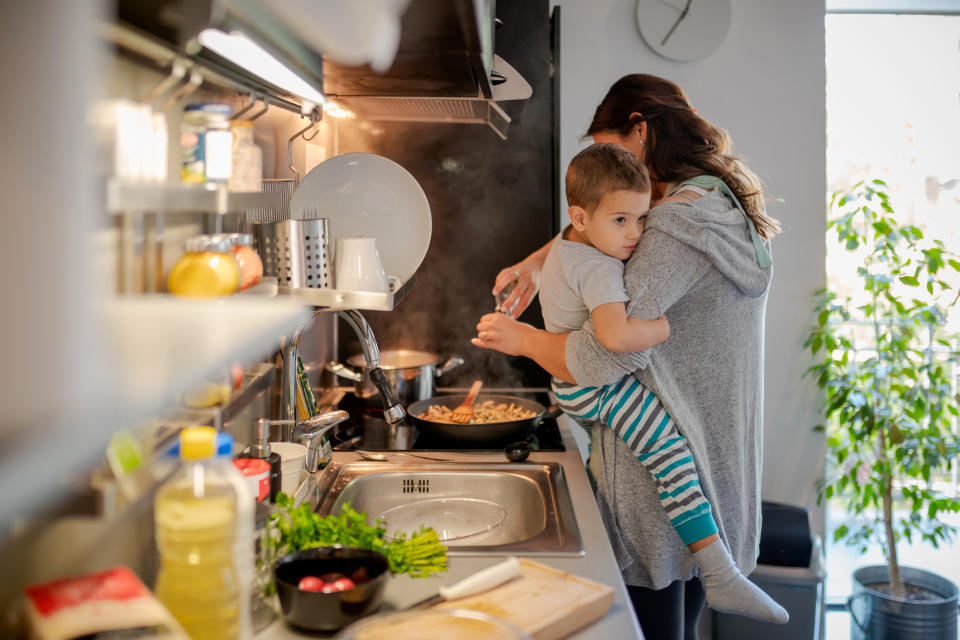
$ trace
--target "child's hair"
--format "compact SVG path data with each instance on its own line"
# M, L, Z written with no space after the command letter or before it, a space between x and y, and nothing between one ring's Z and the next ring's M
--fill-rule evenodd
M613 191L626 190L644 193L651 191L651 184L647 170L635 155L620 145L609 143L596 143L582 150L571 160L566 173L565 182L568 205L581 207L591 213L606 194Z

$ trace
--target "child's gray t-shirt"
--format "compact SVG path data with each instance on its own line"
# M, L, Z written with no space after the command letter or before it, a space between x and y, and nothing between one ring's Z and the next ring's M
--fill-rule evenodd
M558 236L550 248L541 273L540 301L546 330L553 333L565 333L581 329L595 308L606 303L630 301L624 286L624 262L607 255L595 248L582 243L566 240Z

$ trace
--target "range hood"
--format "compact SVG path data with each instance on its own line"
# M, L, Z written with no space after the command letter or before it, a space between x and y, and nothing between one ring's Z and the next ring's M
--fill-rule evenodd
M313 88L365 119L385 120L488 123L502 138L510 117L496 104L498 100L524 100L533 90L511 66L494 55L495 0L353 0L332 3L315 0L117 0L118 20L171 46L197 63L228 77L247 80L247 84L301 103L316 99L264 78L251 78L250 70L201 45L204 31L243 36L259 46Z

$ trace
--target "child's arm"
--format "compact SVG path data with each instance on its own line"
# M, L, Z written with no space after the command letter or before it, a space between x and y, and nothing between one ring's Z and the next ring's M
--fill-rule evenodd
M618 353L631 353L643 351L663 342L669 337L669 324L664 315L654 320L642 320L627 316L625 303L615 302L597 306L591 313L598 340L607 350Z

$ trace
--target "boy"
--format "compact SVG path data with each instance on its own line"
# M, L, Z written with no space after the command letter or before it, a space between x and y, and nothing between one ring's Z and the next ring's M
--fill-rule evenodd
M570 163L565 179L571 224L551 246L543 268L540 295L546 330L560 334L581 328L590 317L600 343L609 350L624 353L646 350L666 340L670 330L665 316L649 322L626 316L627 297L623 279L623 261L630 257L639 240L650 203L650 181L644 166L631 152L615 144L594 144L577 154ZM700 565L707 602L716 610L742 614L769 622L787 622L787 612L741 574L721 539L709 505L702 492L691 452L659 399L630 375L605 387L581 387L554 379L551 385L565 411L580 422L599 421L611 427L652 475L671 523Z

